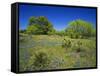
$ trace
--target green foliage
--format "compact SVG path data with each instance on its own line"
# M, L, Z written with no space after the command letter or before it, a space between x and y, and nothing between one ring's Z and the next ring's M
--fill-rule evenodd
M30 17L28 27L27 26L26 30L19 30L19 45L19 55L20 71L28 71L45 70L59 69L70 68L76 68L91 67L95 67L96 59L96 39L96 29L92 27L92 24L88 22L81 20L77 20L70 22L68 27L64 30L58 31L53 28L53 26L46 17L42 16L36 17L31 16L33 17ZM85 39L80 39L82 38L87 38ZM52 36L49 36L50 35Z
M80 46L82 45L82 42L81 41L77 41L77 45Z
M71 21L68 25L70 25L64 30L58 31L53 28L53 26L46 17L42 16L36 17L32 16L31 18L30 16L29 23L29 24L26 30L20 30L21 33L35 34L39 35L40 34L44 35L42 34L47 35L53 35L66 36L66 35L72 38L83 38L94 37L96 35L96 31L92 24L83 20L78 19L78 20Z
M93 37L97 36L96 35L96 31L97 30L93 29L91 34L92 34Z
M71 41L71 40L64 39L62 44L62 48L63 47L67 49L70 48L72 44Z
M20 28L19 33L26 33L26 30L21 30Z
M33 37L29 38L29 35L24 36L26 35L25 34L21 36L23 36L23 39L28 39L28 40L23 42L19 42L20 46L19 44L19 56L20 54L19 58L20 62L19 61L20 65L20 71L28 71L45 70L61 69L68 68L76 68L91 67L95 67L96 63L96 47L95 43L96 45L95 39L72 39L67 36L61 36L63 37L54 35L53 36L43 35L30 35ZM64 44L65 42L65 46L63 47L62 48L62 44ZM63 43L62 41L63 38Z
M33 15L32 17L30 17L29 21L29 25L32 25L37 23L37 17L36 19Z
M63 36L67 35L66 34L64 30L60 30L62 31L56 31L56 35Z
M54 29L51 30L46 33L49 35L55 35L56 34L56 30Z
M81 41L77 41L77 45L76 52L78 53L83 51L84 49L82 46L82 42Z
M42 52L37 52L39 53L35 53L35 56L33 64L32 63L33 69L37 70L41 70L46 69L49 65L50 60L49 59L46 53Z
M51 30L55 30L54 29L52 25L48 20L46 17L42 16L39 17L31 17L29 20L29 25L27 29L28 32L32 34L46 34L50 33L50 34L54 32Z
M38 24L34 24L30 26L28 26L27 31L28 34L39 34L43 33L43 31L38 29L40 29L40 26Z
M30 26L28 26L27 31L28 34L33 34L39 29L34 25Z
M80 20L76 20L69 23L69 27L65 29L67 30L64 30L67 32L67 36L68 35L72 38L84 38L93 36L95 33L95 31L91 23L85 21L78 19Z

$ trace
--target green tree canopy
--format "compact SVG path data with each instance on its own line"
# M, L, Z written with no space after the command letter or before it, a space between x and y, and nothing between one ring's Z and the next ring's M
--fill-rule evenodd
M54 29L52 24L49 22L47 18L43 16L38 16L40 17L30 17L29 21L29 25L27 31L33 34L48 34L48 32L52 31Z
M83 20L78 19L78 20L73 21L69 23L69 25L66 29L65 31L68 33L66 34L73 38L80 38L85 37L89 37L93 36L93 33L95 33L95 29L94 29L92 24Z

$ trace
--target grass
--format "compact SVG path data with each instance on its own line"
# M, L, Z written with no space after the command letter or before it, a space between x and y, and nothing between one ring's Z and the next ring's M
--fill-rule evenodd
M20 36L20 40L19 45L20 45L19 49L19 53L20 57L19 56L20 64L20 71L30 71L41 70L39 69L35 69L31 67L35 66L33 64L35 60L35 54L40 52L44 52L46 54L50 61L49 62L47 67L42 70L60 69L77 68L94 67L96 66L96 42L94 38L88 39L72 39L67 36L63 36L53 35L50 36L46 35L30 35L32 36L28 35L22 34ZM71 47L67 48L62 47L63 42L64 44L64 39L69 40L70 40L72 44ZM82 45L81 46L77 45L77 42L80 41L82 42ZM79 52L77 52L77 50L80 46L81 51ZM40 62L39 64L41 64Z

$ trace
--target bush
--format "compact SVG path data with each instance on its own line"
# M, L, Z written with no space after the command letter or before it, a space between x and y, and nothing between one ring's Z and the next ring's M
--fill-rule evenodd
M80 41L77 42L76 52L78 53L83 51L84 49L83 45L82 47L82 42Z
M82 44L81 40L80 42L79 40L77 43L78 46L81 46Z
M68 36L70 36L72 38L80 38L80 36L83 36L81 38L85 38L95 36L95 30L92 24L86 21L78 19L78 20L71 21L69 24L69 25L65 30Z
M66 48L66 49L70 47L71 47L72 43L71 44L71 40L68 40L64 39L62 45L62 47Z
M46 53L42 52L39 52L35 54L35 56L33 64L32 63L33 69L38 70L42 70L47 69L48 65L49 67L49 62L50 62L49 58Z
M56 34L56 30L53 29L49 31L46 33L49 35L55 35Z

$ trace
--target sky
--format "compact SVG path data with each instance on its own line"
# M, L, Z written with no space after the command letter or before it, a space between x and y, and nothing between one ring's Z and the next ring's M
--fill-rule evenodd
M45 16L54 27L55 29L59 31L65 29L67 26L68 28L68 23L74 20L81 19L86 21L92 23L95 28L96 24L96 9L94 8L85 8L77 7L79 8L75 7L64 7L48 6L44 6L34 5L36 6L32 5L28 5L22 4L19 6L19 29L26 29L29 23L29 18L32 16L38 17L41 16Z

